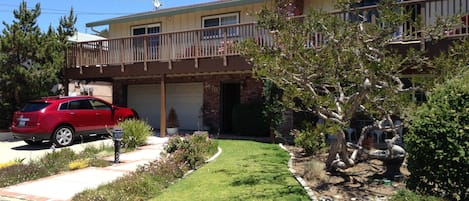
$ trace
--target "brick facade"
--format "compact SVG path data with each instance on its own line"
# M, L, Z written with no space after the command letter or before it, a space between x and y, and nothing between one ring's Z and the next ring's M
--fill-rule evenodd
M203 82L203 117L204 125L215 131L219 129L221 116L220 111L221 89L222 83L240 83L240 101L243 105L245 103L258 102L262 100L262 82L252 77L251 73L239 73L235 74L218 74L206 75L188 76L166 77L166 83L180 83ZM158 76L154 78L145 78L137 79L133 78L129 79L122 79L114 80L113 85L113 96L114 104L125 106L127 105L127 95L126 91L128 85L141 84L160 84L161 80Z

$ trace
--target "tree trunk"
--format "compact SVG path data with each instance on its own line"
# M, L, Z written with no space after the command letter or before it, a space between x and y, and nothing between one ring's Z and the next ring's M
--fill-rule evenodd
M326 162L326 166L327 170L333 171L337 168L345 169L350 167L354 165L354 161L350 160L349 154L347 150L345 138L345 134L343 130L339 129L334 136L334 138L331 142L331 144L328 157Z

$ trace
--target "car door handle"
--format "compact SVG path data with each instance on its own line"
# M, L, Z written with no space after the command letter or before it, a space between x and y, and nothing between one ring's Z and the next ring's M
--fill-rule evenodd
M75 112L71 112L68 114L72 115L75 115Z
M101 113L96 113L96 116L101 116Z

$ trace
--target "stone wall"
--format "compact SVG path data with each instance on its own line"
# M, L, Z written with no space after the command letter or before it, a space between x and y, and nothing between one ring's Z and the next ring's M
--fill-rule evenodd
M262 100L262 82L252 77L251 73L241 73L237 74L218 74L208 75L188 76L166 77L166 83L181 83L202 82L204 87L203 102L204 125L214 130L218 130L220 125L220 120L221 116L220 111L220 95L222 83L240 83L240 100L242 104L245 103L258 102ZM154 78L128 79L118 79L113 81L113 99L115 105L127 106L127 86L135 84L160 84L161 80L158 76Z

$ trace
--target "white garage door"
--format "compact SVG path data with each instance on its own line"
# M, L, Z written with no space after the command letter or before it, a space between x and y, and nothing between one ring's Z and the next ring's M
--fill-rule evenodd
M169 113L170 108L173 107L178 115L180 125L180 129L191 130L197 130L202 122L200 112L203 102L203 83L171 83L166 85L166 103L167 113ZM128 106L136 110L141 118L145 120L154 128L160 128L160 85L154 84L147 85L128 85L128 93L127 102Z

